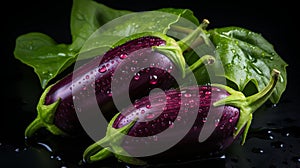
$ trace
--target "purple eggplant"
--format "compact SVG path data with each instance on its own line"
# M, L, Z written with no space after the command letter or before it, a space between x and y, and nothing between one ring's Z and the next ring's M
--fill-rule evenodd
M151 35L141 35L137 38L131 39L123 44L111 49L103 55L94 58L85 64L81 66L65 77L53 84L47 87L40 98L37 108L38 115L32 123L25 129L25 137L30 137L39 129L43 127L55 135L75 135L82 134L84 130L81 125L76 112L85 113L95 110L95 108L100 109L106 119L109 120L120 110L115 105L112 98L112 94L117 97L121 98L123 94L129 91L129 95L132 102L144 96L148 95L153 88L158 88L165 90L175 87L177 87L177 83L171 74L180 74L183 78L185 75L186 65L182 53L183 51L174 39L163 34L157 33L151 33ZM121 86L116 90L112 91L111 86L112 80L116 69L123 69L125 73L122 78L114 79ZM140 68L133 79L126 79L132 68ZM204 56L191 67L196 68L201 66L206 58ZM190 39L199 34L200 29L186 38ZM126 80L131 80L129 88L121 83ZM138 67L145 59L149 65L142 67ZM124 103L124 107L128 105ZM76 106L74 103L76 100Z
M86 162L90 163L102 160L109 156L113 155L119 160L133 165L142 164L153 162L160 160L178 160L192 158L196 156L215 156L219 154L232 144L239 136L243 145L252 120L252 114L268 100L276 85L280 72L274 69L269 83L264 89L257 93L247 97L242 93L224 85L216 84L197 86L190 86L179 89L171 89L164 92L153 93L151 97L144 97L135 102L134 106L123 110L113 118L107 128L107 132L105 137L88 147L84 152L83 157ZM152 150L159 144L167 144L181 135L184 135L182 139L168 149L159 153L151 155L146 155L147 151ZM186 124L191 124L185 135L184 129ZM194 115L196 111L196 118L192 120L190 116ZM166 134L160 134L165 131L170 131ZM205 132L210 134L205 138ZM142 156L137 156L140 154L146 154ZM157 149L162 148L160 145ZM165 103L161 103L165 100Z

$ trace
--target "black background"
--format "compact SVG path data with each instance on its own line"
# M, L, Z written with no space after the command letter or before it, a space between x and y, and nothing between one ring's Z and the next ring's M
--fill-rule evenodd
M28 166L34 167L37 157L32 157L38 153L30 151L16 153L21 150L24 142L23 131L27 124L32 120L35 115L35 107L42 90L39 85L38 77L34 74L33 69L23 64L14 58L13 52L16 38L20 35L31 32L41 32L47 34L59 43L71 43L70 27L69 26L72 1L59 0L43 1L28 0L26 1L10 1L1 5L1 48L0 52L1 66L1 107L0 158L0 167L12 167L24 164ZM206 19L210 20L210 24L208 28L213 28L229 26L237 26L249 29L255 32L261 33L269 42L273 44L276 51L289 65L287 68L288 80L287 88L275 110L283 118L289 117L294 119L298 124L299 116L299 87L297 83L299 72L297 69L300 65L299 61L299 44L297 44L299 37L296 24L299 20L296 15L298 12L297 5L287 1L236 1L193 1L166 0L156 1L135 1L131 0L127 1L107 0L101 1L97 1L116 9L123 9L135 11L152 10L164 7L185 8L191 9L199 20ZM45 164L36 164L45 167L57 167L58 164L45 160ZM300 158L300 150L295 149L293 155L294 161L300 163L296 158ZM255 167L254 160L246 165L250 167ZM300 144L299 134L297 134L295 142ZM267 117L260 122L269 121ZM267 157L271 160L276 160L275 158ZM289 167L289 159L286 166Z

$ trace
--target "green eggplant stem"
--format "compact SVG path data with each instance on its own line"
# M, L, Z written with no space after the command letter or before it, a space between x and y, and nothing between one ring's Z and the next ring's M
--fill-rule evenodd
M61 100L59 99L55 102L49 105L45 105L44 102L47 94L53 85L49 85L51 86L47 87L41 96L37 106L37 117L29 124L25 130L25 137L26 139L31 137L37 130L43 127L45 128L55 135L66 135L66 133L61 130L56 126L55 126L53 122L54 118L55 112Z
M234 137L236 137L241 132L243 128L245 128L243 132L242 140L241 144L243 145L245 142L248 131L250 127L253 116L251 115L266 102L269 98L273 92L278 81L278 80L280 73L277 69L273 69L271 73L271 77L269 82L267 86L256 94L246 97L245 97L243 93L239 91L237 91L227 86L219 84L212 84L212 85L226 90L226 91L231 95L214 103L213 105L216 106L224 105L228 105L236 107L240 109L240 116L238 122L236 126L236 130L234 133Z
M189 69L192 71L194 71L199 68L205 65L211 64L215 62L215 57L210 55L205 55L203 56L190 66Z
M179 31L183 31L184 32L189 33L188 35L182 39L178 41L178 44L182 50L183 51L185 51L192 47L190 46L195 46L195 42L197 42L197 45L199 45L197 41L199 41L199 36L202 37L201 40L203 43L203 39L205 43L209 45L210 44L206 41L208 40L205 36L204 31L208 25L209 23L210 22L206 19L204 19L200 25L194 30L191 30L190 34L188 31L188 29L186 28L180 28L177 26L176 25L175 30Z
M110 156L115 155L115 157L121 161L132 164L137 165L142 165L146 164L145 162L139 159L131 157L130 156L122 147L121 144L124 137L132 127L138 119L134 120L125 126L121 128L116 129L112 126L117 117L120 115L120 112L114 116L110 121L109 126L108 124L107 131L105 137L94 143L87 148L86 149L83 154L83 159L85 162L92 163L97 161L102 160Z
M33 119L35 120L31 122L27 127L25 131L25 138L29 138L30 137L39 129L45 126L44 125L44 124L38 116L37 118Z

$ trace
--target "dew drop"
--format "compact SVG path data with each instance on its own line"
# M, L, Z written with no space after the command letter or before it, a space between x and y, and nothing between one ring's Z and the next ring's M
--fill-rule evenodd
M300 163L300 157L294 157L293 156L292 161Z
M136 68L134 67L132 67L130 68L132 72L134 72Z
M283 142L279 141L274 141L276 142L271 142L271 146L274 148L283 148L284 146Z
M100 73L103 73L107 71L107 70L106 66L102 66L99 70Z
M193 96L189 93L185 93L184 96L185 97L187 98Z
M171 121L169 121L169 128L174 128L174 123Z
M85 78L88 79L91 77L88 75L86 75Z
M112 96L112 92L109 90L106 92L108 96Z
M61 56L66 56L66 54L64 53L59 53L56 55Z
M181 121L182 117L181 116L177 116L177 121Z
M252 148L252 152L255 153L263 154L264 153L263 149L259 148Z
M147 109L150 109L151 107L150 103L149 105L148 103L146 106Z
M62 159L58 156L54 157L57 159L55 160L61 161Z
M126 54L122 54L119 56L122 60L123 59L127 58L127 55Z
M148 119L152 119L156 116L154 114L150 113L148 114L147 114L146 118Z
M149 83L153 85L157 84L158 80L157 82L158 78L156 75L152 75L151 77L150 75L150 79Z
M139 80L140 78L140 74L138 73L136 73L134 77L134 80Z

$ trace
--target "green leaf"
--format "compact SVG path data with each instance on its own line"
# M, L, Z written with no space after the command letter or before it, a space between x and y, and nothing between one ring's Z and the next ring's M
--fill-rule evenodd
M184 18L190 21L194 24L198 26L200 24L198 18L197 19L194 15L194 12L189 9L175 8L160 8L162 9L158 9L158 11L166 12L172 14L180 16L183 18Z
M72 64L76 54L68 50L68 45L62 44L58 44L50 37L41 33L34 32L26 34L19 36L16 40L16 44L14 52L15 58L18 59L25 64L32 67L38 76L41 84L42 88L45 88L49 81Z
M119 17L129 13L131 13L131 11L125 10L119 10L113 9L95 1L89 0L73 0L73 4L71 14L71 21L70 25L71 29L72 39L73 42L70 48L71 50L75 50L79 51L79 50L85 42L99 27L112 20Z
M238 90L243 91L248 83L252 82L258 91L262 90L268 83L272 69L276 69L281 72L279 81L273 93L270 98L272 103L278 103L279 100L286 87L287 79L286 72L286 68L287 64L276 52L273 45L268 42L262 35L243 28L237 27L225 27L223 28L219 28L213 29L208 32L211 40L216 47L216 51L219 56L224 67L226 80L227 79L231 81L238 87Z
M194 28L199 24L198 20L193 16L190 10L184 9L173 9L169 8L167 9L160 9L151 11L135 12L123 16L113 20L96 31L91 35L82 48L80 52L80 59L84 59L92 57L96 55L101 55L110 48L113 48L121 44L119 41L125 42L127 41L123 39L129 40L133 38L127 38L133 36L139 36L139 34L146 33L149 35L153 34L158 33L168 34L168 30L170 29L171 25L178 24L182 24L182 27L188 25L183 23L189 22L190 26ZM190 21L182 16L184 15L186 18L188 13Z

